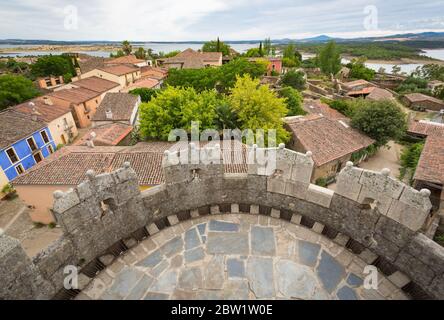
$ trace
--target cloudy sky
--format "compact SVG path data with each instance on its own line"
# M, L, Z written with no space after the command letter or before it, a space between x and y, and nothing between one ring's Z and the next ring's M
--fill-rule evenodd
M75 0L0 0L0 39L7 39L94 40L171 41L204 40L212 39L218 36L226 40L238 40L261 39L268 37L275 39L286 38L301 38L326 34L331 36L348 37L385 35L397 33L424 31L444 31L444 0L268 0Z

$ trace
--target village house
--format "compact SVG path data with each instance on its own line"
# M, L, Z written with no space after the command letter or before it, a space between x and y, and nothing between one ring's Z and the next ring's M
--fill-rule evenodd
M159 67L142 67L141 70L141 77L143 78L147 78L154 79L159 81L160 85L162 85L164 80L168 77L168 69Z
M0 168L3 173L0 176L1 189L8 181L12 181L36 164L42 161L56 150L56 146L47 124L35 115L31 115L15 111L12 107L0 112L0 147Z
M149 66L153 63L149 60L138 59L135 55L132 54L108 60L103 61L105 66L116 65L123 65L121 64L128 65L133 65L139 67L144 67Z
M429 189L431 192L431 199L432 203L436 209L440 208L444 208L444 152L444 135L434 134L430 134L426 139L414 176L414 182L413 186L418 190L425 188Z
M43 97L39 97L13 107L15 111L32 116L36 116L39 120L46 123L56 145L65 145L72 142L78 134L78 131L70 108L65 105L54 104L50 97L45 96Z
M388 100L392 100L394 99L394 95L390 92L387 90L376 87L368 87L358 90L353 90L348 92L347 95L348 96L355 98L357 98L361 97L367 100L376 101Z
M159 89L161 88L161 84L158 80L150 78L142 78L135 81L135 82L124 89L123 88L122 92L129 92L136 89L140 89L144 88L151 89Z
M94 147L95 146L127 146L131 144L131 134L134 128L133 126L117 122L115 123L110 123L97 127L89 129L83 136L74 143L73 145Z
M64 81L63 76L57 76L59 77L51 76L50 77L38 78L37 81L39 88L43 89L52 90L63 85L64 83Z
M120 92L121 87L118 83L94 76L87 78L78 80L57 88L53 91L59 91L65 89L82 88L97 92L101 94L101 98L103 99L104 95L109 92Z
M401 99L403 103L408 107L414 110L423 111L439 111L444 109L444 101L436 98L419 93L412 93L404 95Z
M304 99L303 106L303 108L307 113L317 115L321 115L328 118L332 119L341 120L349 120L345 116L336 110L332 108L328 105L324 103L323 104L320 100L308 99Z
M350 127L346 120L338 119L334 119L318 114L310 114L306 116L300 116L288 117L284 119L286 128L292 133L292 137L288 147L298 152L303 152L312 151L315 166L311 181L315 182L322 178L327 181L332 181L345 165L347 161L353 161L357 163L364 159L360 158L356 159L351 158L354 154L365 149L374 143L374 141L356 130Z
M128 125L135 126L138 122L138 112L141 101L140 96L136 96L128 93L107 93L97 109L92 119L92 124L93 128L116 122Z
M198 69L208 67L216 67L222 65L222 52L199 52L189 48L185 50L173 57L169 58L161 58L156 61L163 67L170 69L174 68L179 69Z
M98 92L83 88L74 88L72 89L65 89L53 92L48 95L53 102L53 103L64 106L69 107L70 109L77 127L80 128L85 128L91 125L91 120L97 108L101 101L101 94Z
M410 136L418 138L426 138L430 135L444 136L444 123L439 123L425 120L421 120L419 121L409 121L407 132Z
M82 74L78 77L72 80L75 81L91 77L96 77L108 80L119 84L122 89L132 84L136 80L141 78L141 68L130 65L123 65L113 65L101 67Z
M282 60L281 58L271 57L251 57L253 58L248 58L248 61L255 62L259 62L263 61L267 63L267 69L266 74L267 76L278 75L282 74L283 70Z
M363 88L375 87L377 86L365 80L361 79L360 80L350 81L352 82L347 82L342 84L345 90L350 91L357 91L365 89Z

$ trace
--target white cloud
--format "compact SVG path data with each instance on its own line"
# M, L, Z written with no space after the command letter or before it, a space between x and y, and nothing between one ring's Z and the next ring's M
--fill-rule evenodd
M73 0L0 0L0 38L46 39L57 40L116 40L167 41L204 40L219 37L229 40L260 39L269 36L273 38L299 38L322 34L345 37L385 35L395 33L423 30L444 30L444 21L442 14L442 0L429 0L425 3L419 0L410 0L407 6L404 0L375 0L371 3L366 0L277 0L273 1L261 0L129 0ZM370 3L378 8L379 29L375 31L366 31L363 26L365 15L362 9ZM78 30L64 30L64 8L68 5L75 5L78 9Z

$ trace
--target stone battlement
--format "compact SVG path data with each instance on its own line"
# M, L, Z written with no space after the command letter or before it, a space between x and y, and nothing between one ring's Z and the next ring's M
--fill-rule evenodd
M374 264L387 276L398 279L399 286L414 297L444 298L444 249L423 234L422 229L431 209L428 190L418 191L390 177L386 169L376 172L356 168L349 162L339 175L336 192L310 183L314 165L310 152L302 154L281 147L269 149L247 148L246 155L249 161L247 174L225 174L220 148L216 145L209 149L199 149L193 146L184 151L166 153L163 161L165 183L140 193L136 174L128 162L120 169L112 173L97 175L91 171L87 172L88 180L68 192L55 192L53 212L57 222L63 229L63 236L31 260L26 255L18 242L4 235L0 239L0 298L64 298L75 295L78 291L63 289L63 270L66 265L77 265L80 270L80 290L101 270L111 263L118 255L160 229L200 215L229 212L268 215L305 226L363 256L369 264ZM259 161L264 159L277 159L274 163ZM177 161L181 156L189 162ZM197 154L201 155L198 159L192 158Z

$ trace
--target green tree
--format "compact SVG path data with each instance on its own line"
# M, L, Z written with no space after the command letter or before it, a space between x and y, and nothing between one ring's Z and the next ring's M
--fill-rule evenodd
M414 76L410 76L399 85L395 90L397 92L401 94L416 93L431 94L431 93L427 86L428 82L428 81L422 78Z
M219 102L217 95L214 91L204 91L199 94L192 88L177 88L169 86L164 90L158 93L150 102L141 104L140 109L140 132L143 138L148 139L152 138L157 139L167 140L171 130L176 129L184 129L190 131L192 121L199 122L201 130L212 128L216 115L215 109Z
M375 76L376 72L375 71L371 69L366 67L365 64L366 58L364 57L360 57L362 58L354 59L350 64L346 65L350 68L350 77L356 79L363 79L369 81L373 80Z
M246 53L245 52L245 57L261 57L260 51L259 48L252 48L248 49Z
M143 47L139 47L134 53L134 55L135 55L137 59L147 60L149 58L148 53Z
M192 87L199 92L216 88L221 92L227 92L229 88L233 87L236 81L236 76L239 75L249 74L254 78L262 76L266 71L266 67L265 63L257 62L251 62L245 59L239 58L233 60L219 68L186 69L173 69L169 70L169 75L166 81L167 85L179 87Z
M419 142L410 145L404 149L401 155L400 160L401 166L399 179L403 180L406 175L408 176L410 184L413 182L413 178L424 146L424 142Z
M31 71L32 75L36 77L59 76L65 76L68 78L72 77L75 73L74 66L72 65L71 58L66 56L58 55L51 55L39 57L35 63L31 67Z
M263 47L263 51L266 56L268 56L272 55L272 43L270 38L266 38L264 41Z
M170 52L169 52L165 54L161 52L161 57L168 58L173 57L182 52L179 50L175 50Z
M142 102L147 102L151 101L152 98L156 96L156 95L159 91L158 89L144 88L139 88L129 91L129 93L130 93L137 96L140 96Z
M259 79L252 79L248 74L238 78L235 85L231 90L231 94L228 98L232 109L237 115L241 130L250 129L254 132L260 129L264 130L266 136L270 129L276 130L276 143L286 142L289 138L289 134L284 128L282 118L286 116L288 112L284 98L279 98L275 92L269 90L268 86L261 86Z
M220 101L215 110L216 112L215 122L215 126L220 130L227 129L234 129L238 128L238 119L236 114L232 109L228 101L225 98Z
M351 125L375 140L378 146L384 146L389 140L400 138L404 133L406 129L406 117L404 113L397 104L391 101L370 101L359 99L358 101L359 105L353 113L352 118Z
M125 56L125 52L124 54L123 50L119 49L116 53L110 53L110 58L117 58Z
M303 108L302 106L303 102L303 98L299 91L296 90L291 87L284 87L278 91L278 95L282 98L285 98L288 111L287 116L291 116L304 115L307 113Z
M230 54L230 46L219 40L219 38L218 37L216 41L210 41L203 44L202 49L203 52L223 52L221 53L225 56L229 56Z
M397 66L399 65L394 65L392 68L392 73L396 75L397 74L399 74L401 70L401 67Z
M262 43L261 41L259 47L258 52L260 57L263 57L264 55L263 50Z
M306 82L304 73L302 71L298 71L290 70L282 76L282 80L281 81L284 86L289 86L298 90L304 90Z
M128 40L124 40L122 43L122 51L123 51L125 55L130 55L132 51L132 46Z
M32 81L22 76L14 75L0 75L0 110L10 106L18 104L35 97L39 95L39 91L34 87Z
M178 87L191 87L200 92L206 90L214 89L220 77L220 71L215 68L204 68L200 69L169 69L168 77L165 83L168 85Z
M302 56L296 49L296 45L292 42L291 42L286 46L285 47L283 53L283 64L284 66L289 68L296 67L300 66L302 60Z
M433 93L436 98L444 100L444 85L442 85L435 88L434 93Z
M318 55L318 62L322 72L328 75L332 74L334 75L338 73L341 68L341 59L339 51L336 46L336 43L333 41L331 41L321 49Z

